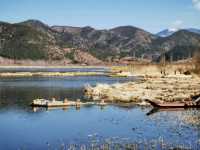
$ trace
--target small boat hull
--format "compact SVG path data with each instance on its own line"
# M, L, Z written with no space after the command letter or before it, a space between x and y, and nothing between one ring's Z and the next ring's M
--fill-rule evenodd
M193 102L189 103L180 103L176 102L168 103L160 103L155 101L147 100L145 101L149 102L152 106L159 108L200 108L200 105L199 104L191 103Z
M79 102L71 101L66 102L62 101L53 101L42 99L35 99L37 100L33 100L33 101L30 105L34 107L63 107L72 106L76 106L80 104Z
M93 102L85 102L85 103L78 101L58 101L54 100L54 101L43 99L35 99L37 100L33 100L33 101L30 105L30 106L35 107L67 107L72 106L79 107L83 105L94 105L97 103ZM104 105L108 105L105 103L101 103L103 102L99 103L98 105L102 106Z

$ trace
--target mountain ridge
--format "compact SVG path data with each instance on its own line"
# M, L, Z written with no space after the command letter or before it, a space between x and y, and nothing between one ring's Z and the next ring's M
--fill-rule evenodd
M165 29L155 34L158 36L163 37L167 37L181 30L186 30L190 32L200 34L200 29L192 28L185 28L181 29Z
M87 57L95 64L95 61L99 63L102 62L118 60L124 57L128 57L133 56L151 59L154 57L159 57L165 48L166 53L170 52L178 48L185 49L186 52L180 54L180 57L185 56L189 51L193 52L200 48L200 35L196 33L186 30L180 30L167 37L160 37L144 30L133 26L121 26L110 29L98 30L89 26L83 27L61 26L49 26L38 20L28 20L22 22L13 24L0 22L0 56L13 59L39 59L56 60L69 59L73 62L83 63L91 64L90 60L86 61ZM76 60L81 57L80 53L86 56L80 60ZM170 53L176 55L178 53ZM175 56L173 58L180 58ZM37 54L41 55L40 58ZM80 61L84 59L84 62Z

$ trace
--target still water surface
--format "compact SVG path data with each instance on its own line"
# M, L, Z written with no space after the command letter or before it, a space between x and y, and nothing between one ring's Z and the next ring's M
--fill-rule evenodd
M178 145L183 144L197 149L200 130L199 121L200 115L200 111L195 109L189 110L167 111L160 111L150 115L145 115L153 108L149 107L130 107L108 106L101 108L97 106L82 107L79 111L73 108L49 110L43 109L33 109L28 106L32 99L40 97L45 98L55 97L58 99L63 99L67 97L71 99L83 98L83 88L85 84L109 83L124 82L135 79L112 78L101 76L91 77L66 77L44 78L14 78L0 79L0 149L50 149L54 149L73 144L89 144L93 142L100 143L110 142L129 143L134 142L145 143L145 141L159 140L163 140L168 144ZM192 122L187 118L193 118L196 122Z
M31 68L32 67L28 68L24 67L25 68L15 67L11 68L5 67L7 68L3 67L0 67L0 72L95 72L93 71L98 72L105 72L109 71L109 69L105 67L105 68L100 67L94 68L88 68L86 67L74 68L68 67L70 68L65 67L67 68L64 67L62 68L56 67L58 68L51 68L39 67L33 68L35 67Z

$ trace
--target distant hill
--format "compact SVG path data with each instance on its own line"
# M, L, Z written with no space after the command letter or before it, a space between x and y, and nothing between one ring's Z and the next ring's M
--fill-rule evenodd
M119 57L129 55L133 53L133 51L138 51L141 49L149 49L149 45L155 37L155 36L150 33L138 28L130 26L126 26L114 28L109 30L97 30L91 27L86 27L78 28L58 26L54 26L51 28L62 34L63 39L64 43L72 46L73 47L77 47L81 49L86 50L90 53L97 57L97 58L105 60L109 57L110 58Z
M35 28L30 27L25 25L17 24L0 23L0 55L4 57L15 59L59 59L63 58L62 50L56 43L56 39L52 36L40 31Z
M166 37L170 36L179 30L173 29L165 29L165 30L158 32L156 35L160 37Z
M58 60L69 59L73 63L95 64L114 60L132 56L147 58L156 60L163 51L170 55L173 55L174 60L190 56L198 49L200 49L200 34L197 34L198 30L191 29L189 30L180 30L172 34L165 37L161 37L150 33L142 29L131 26L122 26L107 30L97 30L89 26L83 27L59 26L53 26L51 27L37 20L28 20L23 22L15 24L0 22L0 56L13 59L29 59L36 60L40 59L49 60Z
M188 29L187 30L194 33L200 34L200 29L190 28Z
M79 27L65 26L53 26L50 28L60 33L67 33L76 34L81 32L81 28Z
M182 30L186 30L190 32L200 34L200 29L190 28L186 29L166 29L162 31L158 32L160 33L155 34L160 37L166 37L170 36L176 32Z
M172 60L178 60L190 57L197 51L200 50L200 35L189 31L187 30L181 30L177 32L176 32L172 35L168 37L163 38L159 38L159 39L154 42L156 42L155 44L157 47L157 49L163 49L167 55L168 59L171 57L174 59Z

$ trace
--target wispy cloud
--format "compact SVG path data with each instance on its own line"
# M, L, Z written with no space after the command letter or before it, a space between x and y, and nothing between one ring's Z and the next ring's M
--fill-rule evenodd
M193 5L196 9L200 10L200 0L192 0Z
M172 31L176 31L182 28L183 24L183 21L181 20L177 20L175 21L171 24L170 29Z

